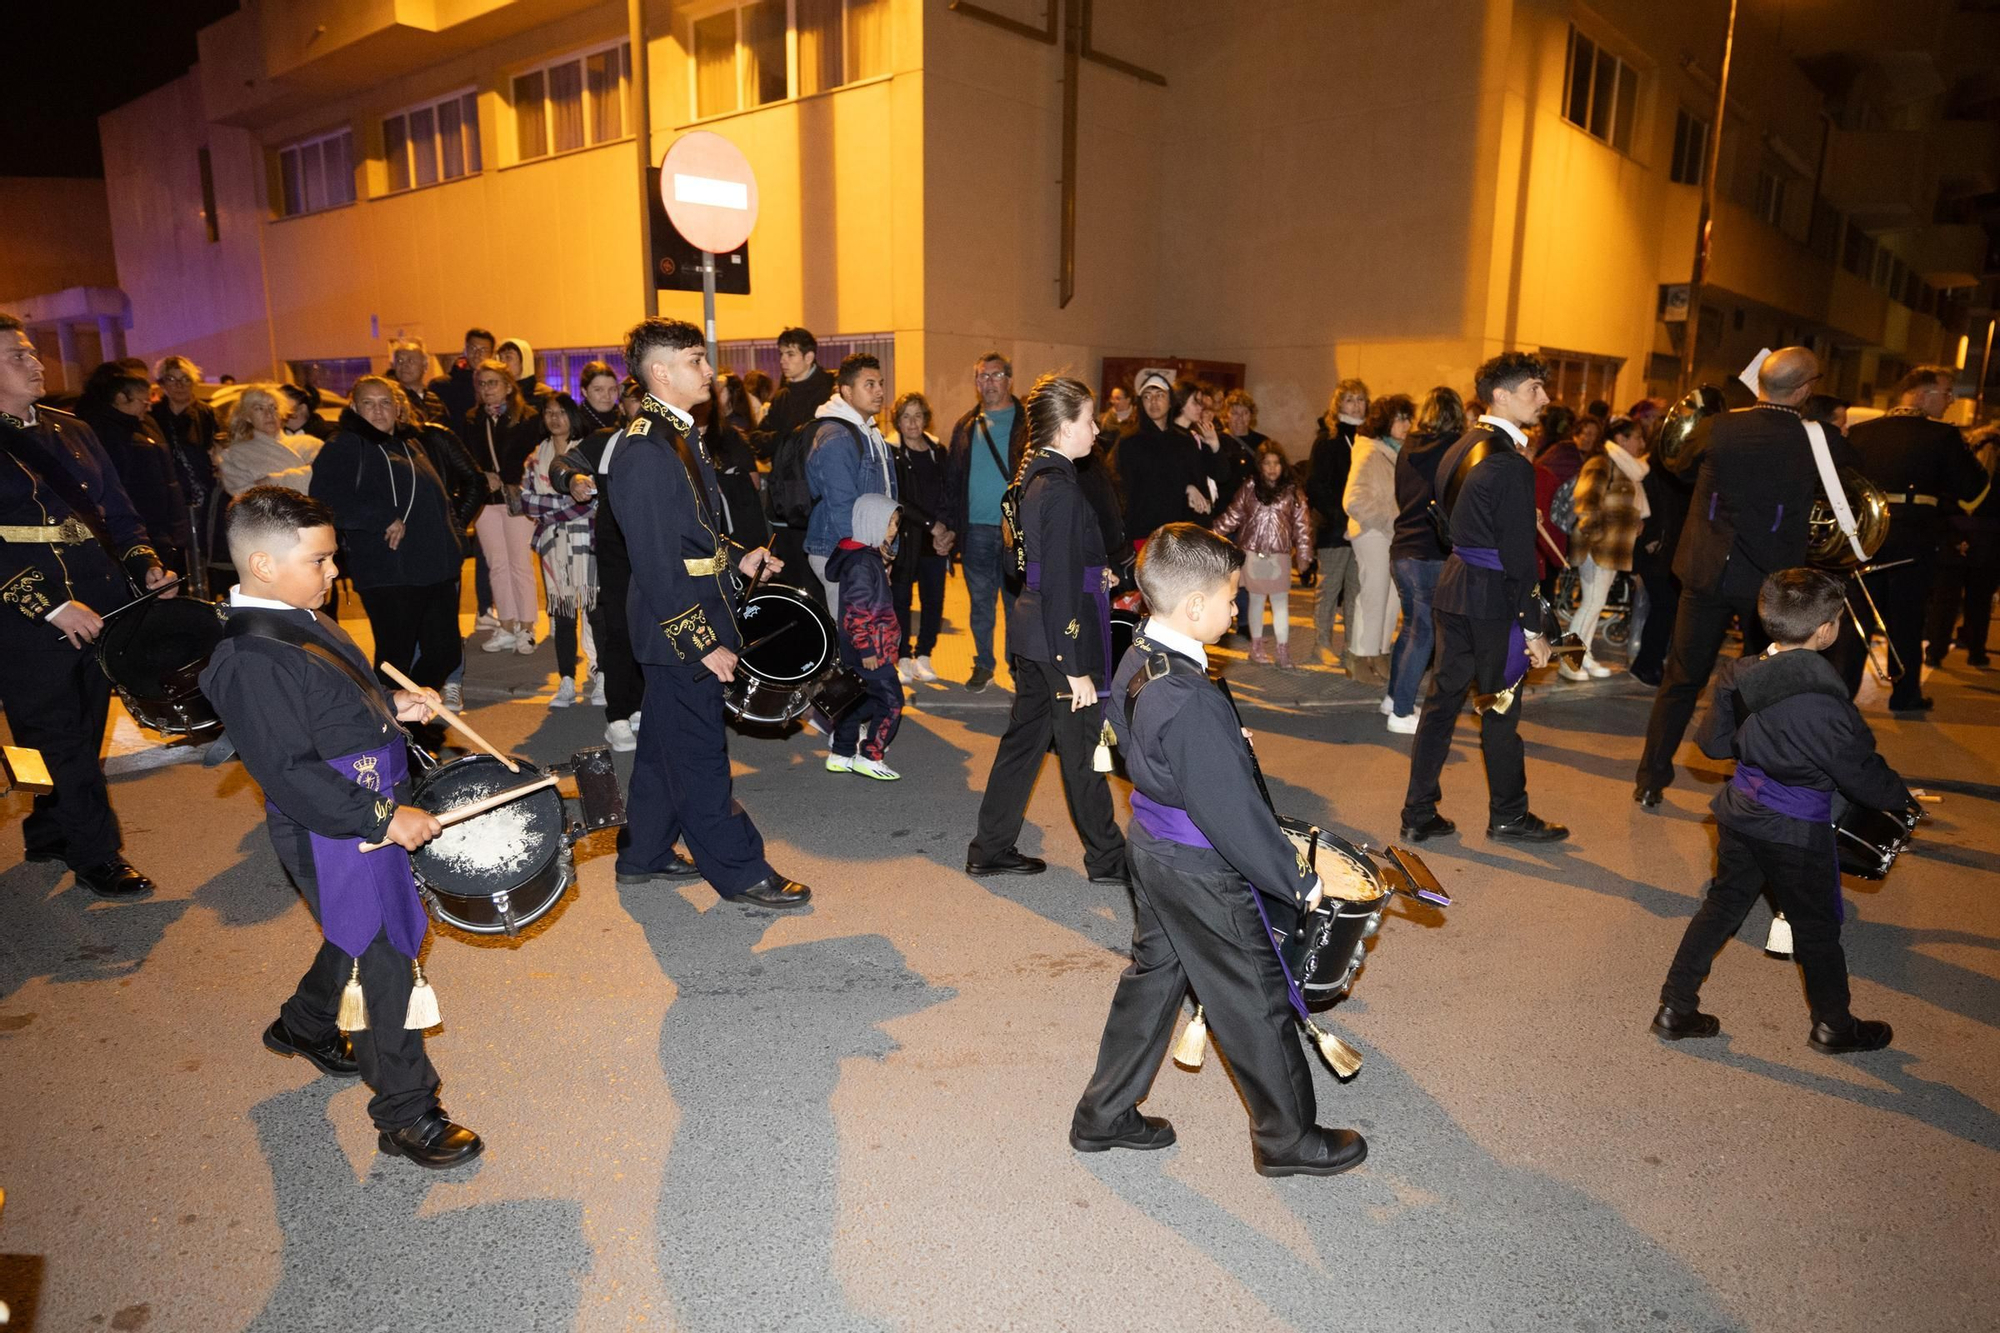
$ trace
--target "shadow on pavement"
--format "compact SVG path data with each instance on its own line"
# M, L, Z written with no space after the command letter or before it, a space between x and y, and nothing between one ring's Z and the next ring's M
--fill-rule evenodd
M91 982L127 976L137 971L190 904L185 900L103 901L71 879L67 870L59 865L19 863L0 873L0 1001L11 995L32 979L43 978L55 983ZM51 891L66 878L70 884L59 893Z

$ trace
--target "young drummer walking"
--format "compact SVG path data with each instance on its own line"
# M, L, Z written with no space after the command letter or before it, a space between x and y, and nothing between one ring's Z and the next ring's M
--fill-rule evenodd
M1826 1054L1879 1050L1893 1039L1888 1022L1855 1019L1840 934L1843 914L1834 822L1837 801L1893 812L1911 811L1916 805L1906 785L1877 752L1871 729L1850 700L1840 672L1821 655L1838 634L1846 596L1841 582L1815 569L1793 568L1767 576L1757 598L1757 615L1773 644L1760 658L1732 660L1716 676L1713 703L1697 739L1710 758L1737 760L1736 772L1711 803L1719 828L1716 871L1697 913L1690 921L1666 977L1652 1031L1667 1040L1716 1036L1721 1022L1698 1009L1699 992L1714 958L1767 887L1790 924L1813 1023L1808 1044Z
M1282 830L1259 793L1250 746L1227 697L1207 678L1206 651L1229 627L1244 558L1237 546L1191 523L1158 528L1138 558L1137 579L1152 611L1112 679L1108 712L1133 785L1129 862L1136 909L1131 964L1122 975L1106 1022L1095 1072L1074 1113L1069 1142L1078 1151L1164 1148L1177 1140L1170 1122L1138 1112L1164 1056L1186 993L1192 986L1250 1112L1256 1169L1262 1176L1335 1175L1365 1160L1366 1142L1355 1130L1318 1127L1312 1071L1297 1037L1291 984L1270 939L1256 894L1288 918L1317 908L1324 888Z
M429 926L407 855L442 832L436 817L403 801L408 792L406 739L397 723L429 721L438 697L430 691L384 693L359 647L331 620L318 612L337 573L335 516L324 504L287 488L260 486L244 491L230 506L225 525L230 554L242 582L231 590L228 630L199 679L246 768L265 794L268 832L280 860L325 935L317 957L262 1038L266 1047L281 1055L303 1057L330 1076L362 1076L375 1094L369 1104L380 1150L430 1168L449 1168L474 1159L484 1147L479 1135L451 1121L436 1099L440 1080L426 1053L423 1029L439 1022L434 998L416 962ZM366 842L394 844L363 852Z

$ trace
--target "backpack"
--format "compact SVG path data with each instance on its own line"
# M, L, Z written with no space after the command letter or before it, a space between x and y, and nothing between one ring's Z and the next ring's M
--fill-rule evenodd
M1573 476L1558 487L1551 498L1548 514L1550 523L1565 534L1573 535L1579 518L1574 503L1577 476Z
M767 488L769 512L772 523L777 526L804 528L809 521L812 505L807 466L813 436L820 419L811 418L797 426L774 450Z

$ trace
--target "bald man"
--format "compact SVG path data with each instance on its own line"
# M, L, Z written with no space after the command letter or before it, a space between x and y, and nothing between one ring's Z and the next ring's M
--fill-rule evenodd
M1809 349L1791 346L1770 355L1759 370L1757 403L1713 419L1672 570L1683 585L1664 677L1653 704L1633 797L1646 809L1658 806L1674 775L1674 756L1715 664L1732 614L1741 624L1745 656L1761 652L1769 642L1756 615L1757 592L1767 574L1805 564L1809 513L1821 487L1799 407L1811 395L1820 376L1819 362ZM1856 458L1839 431L1826 429L1835 464L1852 466Z

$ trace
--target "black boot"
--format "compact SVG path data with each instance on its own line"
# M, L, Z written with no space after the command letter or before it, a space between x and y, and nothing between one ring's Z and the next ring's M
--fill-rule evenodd
M1872 1020L1859 1020L1850 1018L1841 1024L1816 1021L1809 1036L1809 1045L1825 1054L1846 1054L1877 1050L1889 1045L1893 1037L1893 1030L1887 1022Z
M1651 1024L1652 1033L1666 1040L1679 1040L1691 1038L1708 1038L1718 1035L1720 1027L1717 1017L1694 1010L1680 1013L1663 1002Z
M442 1108L436 1108L411 1125L392 1131L378 1132L378 1147L382 1152L407 1158L418 1165L430 1169L449 1169L476 1158L483 1150L483 1142L475 1132L451 1122Z
M1268 1177L1299 1175L1327 1176L1341 1173L1361 1164L1367 1155L1366 1140L1355 1130L1315 1126L1294 1149L1282 1158L1260 1156L1255 1166L1258 1174Z

